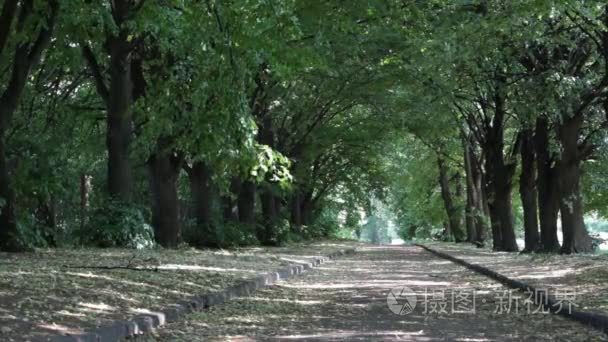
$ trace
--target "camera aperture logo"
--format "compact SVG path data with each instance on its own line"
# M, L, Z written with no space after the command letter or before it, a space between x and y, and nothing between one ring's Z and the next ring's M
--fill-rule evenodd
M391 289L387 296L387 304L390 310L394 313L398 315L406 315L414 311L416 307L417 301L417 297L415 292L407 287L397 288Z

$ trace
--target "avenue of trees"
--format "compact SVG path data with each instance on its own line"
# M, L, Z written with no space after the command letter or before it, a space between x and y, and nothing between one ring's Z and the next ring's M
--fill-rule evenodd
M155 243L171 249L185 242L198 247L281 243L288 240L330 236L345 225L357 232L359 212L372 213L372 198L392 207L405 236L423 235L493 246L495 250L517 251L516 232L523 227L526 252L590 252L594 246L585 224L586 214L608 215L606 183L608 112L608 5L598 0L437 1L195 0L170 1L150 0L0 0L0 251L22 251L37 247L76 245L139 247ZM562 243L558 239L558 221L563 229Z

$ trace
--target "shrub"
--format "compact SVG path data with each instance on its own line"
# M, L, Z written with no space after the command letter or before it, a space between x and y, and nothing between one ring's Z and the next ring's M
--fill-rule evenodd
M114 201L105 201L106 205L93 209L86 225L77 231L77 235L81 244L88 246L92 246L105 248L110 247L123 247L139 249L150 248L155 245L153 228L149 224L145 222L145 212L142 208L135 206Z
M235 247L253 245L259 244L258 240L255 233L255 226L236 222L226 222L222 225L216 225L216 235L218 247Z

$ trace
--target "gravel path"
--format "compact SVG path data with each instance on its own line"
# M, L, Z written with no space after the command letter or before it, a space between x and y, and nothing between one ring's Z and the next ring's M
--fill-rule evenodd
M191 316L187 320L168 325L153 336L139 339L143 341L304 340L463 341L606 341L604 334L558 316L533 312L536 307L526 307L523 299L512 298L510 312L505 287L452 263L435 257L417 247L383 246L359 248L355 255L338 259L293 279L257 292L254 297L239 299ZM416 294L417 304L413 312L403 315L393 314L387 304L387 296L391 290L407 287L406 294ZM473 298L473 290L475 299L474 313L453 313L452 296L456 297L454 309L471 312L473 305L462 298ZM399 309L406 302L400 298L393 308ZM526 295L513 293L521 298ZM515 313L515 303L519 312Z

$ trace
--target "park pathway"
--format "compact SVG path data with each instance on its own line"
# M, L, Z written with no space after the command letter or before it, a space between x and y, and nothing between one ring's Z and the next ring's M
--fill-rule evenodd
M252 297L239 299L190 316L186 320L168 325L153 336L144 339L148 341L188 341L313 340L450 341L606 341L604 334L558 316L534 312L537 308L523 306L523 299L512 297L511 308L507 303L507 289L496 283L450 262L437 258L417 247L409 246L379 246L359 248L356 254L329 262L302 275L259 291ZM413 312L403 315L392 313L387 304L387 296L392 289L405 288L404 294L416 294L417 305ZM399 309L405 302L401 297L393 307ZM475 306L470 302L475 297Z

